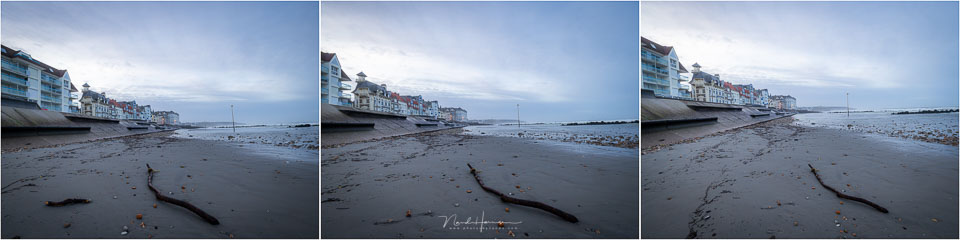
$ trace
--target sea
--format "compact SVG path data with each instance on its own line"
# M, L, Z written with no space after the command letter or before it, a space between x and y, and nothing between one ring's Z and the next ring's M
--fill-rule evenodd
M251 125L237 126L235 130L231 127L214 127L183 129L179 129L174 132L173 137L192 139L210 140L237 143L253 152L289 160L318 161L319 149L319 126L313 125L309 127L293 127L295 124L263 124L259 125Z
M554 143L583 144L599 146L633 149L639 147L639 124L635 123L592 125L580 125L564 126L565 122L557 122L553 123L545 123L523 124L519 126L515 124L481 125L465 127L464 133L469 135L484 136L513 137Z
M850 111L849 117L846 111L834 111L818 113L807 113L794 115L795 125L830 128L876 135L880 135L929 142L933 142L956 146L960 132L960 113L955 112L945 113L911 114L892 114L905 111L913 112L925 110L936 110L957 109L957 107L938 107L936 108L906 108L863 110Z

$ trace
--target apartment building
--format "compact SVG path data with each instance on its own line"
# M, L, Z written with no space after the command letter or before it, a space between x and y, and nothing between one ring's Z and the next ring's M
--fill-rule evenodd
M680 62L675 49L671 46L663 46L644 37L641 37L641 54L642 76L642 89L646 89L653 90L656 95L664 97L681 97L680 89L682 88L681 82L686 80L680 73L689 73Z
M171 125L175 125L180 123L179 118L179 114L173 111L155 111L157 112L153 112L153 121L159 124Z
M352 86L346 83L352 81L344 71L342 70L340 61L335 53L327 53L321 52L321 103L326 103L334 105L353 106L352 97L349 93L345 92L352 88Z
M463 109L458 107L459 108L440 108L440 112L445 112L449 117L448 116L448 121L464 121L468 120L467 115L467 111Z
M2 97L36 103L41 109L62 112L71 112L78 109L77 99L72 93L78 91L73 85L67 70L61 70L35 59L25 51L15 50L6 46L0 45L2 64Z

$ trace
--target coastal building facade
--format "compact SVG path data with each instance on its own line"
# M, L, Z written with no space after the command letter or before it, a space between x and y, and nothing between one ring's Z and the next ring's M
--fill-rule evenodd
M90 90L90 85L86 83L83 86L82 96L80 97L80 101L79 113L85 115L103 118L129 120L138 120L151 121L152 109L149 105L140 106L134 101L119 101L107 97L105 92L97 92Z
M354 100L352 106L359 109L390 113L404 115L409 115L422 116L436 119L440 118L440 105L438 101L428 101L424 99L422 95L402 95L396 92L389 91L386 84L378 84L367 79L367 75L363 72L357 73L357 85L353 92Z
M680 62L675 49L671 46L663 46L644 37L641 37L641 56L642 78L642 89L648 89L653 91L656 95L664 97L680 97L681 82L685 80L680 74L688 72Z
M153 116L154 122L159 123L157 124L171 125L175 125L180 123L179 118L179 114L173 111L155 111L157 112L153 112Z
M770 97L770 105L767 107L789 110L793 110L797 109L796 100L795 98L789 95L775 95Z
M445 112L448 116L448 121L464 121L468 120L467 115L467 111L463 109L458 107L459 108L440 108L440 112Z
M19 50L15 50L6 46L0 46L2 62L2 97L36 103L41 109L62 112L72 112L79 109L76 99L71 93L78 91L73 85L67 70L57 69L40 61L35 59L26 52Z
M321 52L321 103L326 103L336 105L349 106L353 106L352 99L352 95L343 91L348 91L352 86L345 82L352 81L342 69L340 61L335 53L329 53Z
M693 66L692 75L690 83L692 87L692 98L697 101L720 103L729 103L733 100L727 96L732 96L731 91L726 90L725 83L720 80L719 74L712 75L701 70L701 66L696 62Z

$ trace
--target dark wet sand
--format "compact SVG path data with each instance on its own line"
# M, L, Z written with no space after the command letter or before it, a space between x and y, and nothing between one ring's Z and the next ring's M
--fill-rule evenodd
M525 139L459 135L456 129L322 149L321 237L328 238L511 238L510 231L517 238L638 238L638 150L573 144L556 145ZM540 201L579 217L580 223L571 223L542 210L502 202L495 195L482 191L465 164L472 163L488 186L518 198ZM483 225L482 233L478 224L462 224L457 228L451 222L444 226L445 216L451 217L455 214L459 222L481 218L495 223ZM496 227L496 221L523 222L505 225L503 229ZM407 210L411 211L412 217L404 217Z
M4 153L2 157L2 237L45 238L217 238L245 238L318 238L318 177L317 154L310 152L292 155L253 154L258 146L215 141L170 138L168 132L148 135ZM147 186L146 162L155 169L154 186L172 197L188 201L220 220L219 226L210 225L194 214L178 206L157 201ZM92 203L55 207L44 206L43 201L59 201L68 198L88 198ZM129 227L129 234L121 236L124 226ZM136 214L143 214L143 220L136 220Z
M756 126L708 137L695 142L675 145L642 156L641 238L682 238L694 235L699 238L870 238L958 238L958 148L954 146L845 132L838 130L803 127L790 125L791 117ZM867 205L837 197L819 184L808 167L808 163L819 169L824 182L848 195L863 197L888 209L889 213L882 213Z

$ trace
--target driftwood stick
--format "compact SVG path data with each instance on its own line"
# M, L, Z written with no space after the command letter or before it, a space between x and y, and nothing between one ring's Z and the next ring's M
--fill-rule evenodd
M556 215L570 222L575 223L579 221L575 216L543 203L535 201L514 198L506 195L496 190L486 186L484 184L474 168L468 163L467 164L471 173L479 184L481 188L488 192L498 195L503 202L511 203L531 207L538 208L547 211Z
M152 179L154 171L147 163L148 171L148 186L155 195L158 200L174 204L180 206L189 210L193 212L201 217L208 222L213 225L219 225L219 221L214 217L210 215L191 204L187 202L177 199L165 196L158 190L152 185Z
M860 202L868 205L875 208L879 211L884 213L888 213L888 210L868 200L859 197L851 196L844 194L825 184L822 180L814 167L810 163L808 165L818 181L823 187L835 193L837 197L851 200Z
M44 204L48 206L56 207L77 203L90 203L91 201L87 199L82 199L70 198L59 202L55 202L45 201Z

